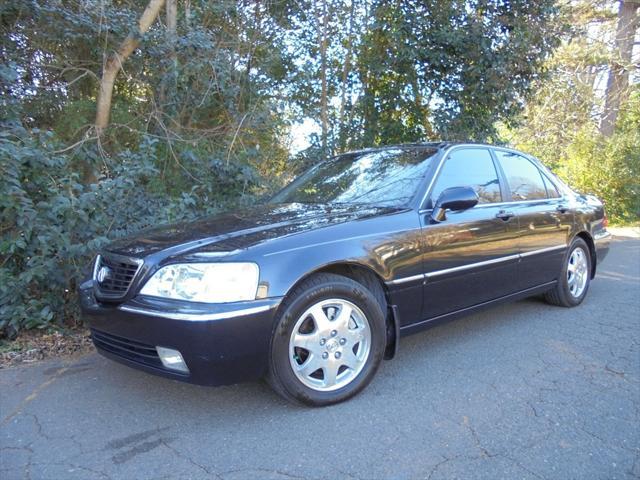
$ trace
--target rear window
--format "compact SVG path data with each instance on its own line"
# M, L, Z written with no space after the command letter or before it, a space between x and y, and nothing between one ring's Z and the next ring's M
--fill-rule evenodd
M549 198L558 198L561 196L558 191L557 189L550 179L544 174L543 175L543 180L545 184Z
M524 156L511 152L496 150L495 152L505 174L510 189L511 195L513 201L522 201L542 199L547 199L547 191L540 169Z

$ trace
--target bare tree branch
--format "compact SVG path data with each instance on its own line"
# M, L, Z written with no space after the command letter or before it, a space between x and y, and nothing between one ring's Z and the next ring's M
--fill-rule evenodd
M108 56L104 64L97 104L95 126L97 135L100 136L106 127L108 126L112 100L113 89L117 75L123 63L139 45L141 36L148 31L151 26L156 19L166 0L150 0L150 1L140 18L137 30L128 35L119 47L117 51Z

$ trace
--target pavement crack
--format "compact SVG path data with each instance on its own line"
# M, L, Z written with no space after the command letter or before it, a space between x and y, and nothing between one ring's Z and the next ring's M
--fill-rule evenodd
M13 446L8 446L4 447L0 447L0 452L3 451L20 451L22 450L27 451L32 454L34 453L33 450L30 446L23 446L19 447Z
M432 478L436 473L440 467L448 462L457 458L459 457L447 457L443 456L444 460L441 461L435 464L430 471L427 480L431 480Z
M476 446L482 454L482 456L489 457L489 458L495 456L495 454L490 453L482 444L476 431L471 425L467 416L463 416L463 424L470 432Z
M98 470L83 466L69 463L64 464L67 465L75 469L81 470L93 473L98 475L109 480L111 480L112 477L105 472L100 470Z
M243 469L229 470L219 474L219 478L224 478L224 476L236 473L248 473L250 472L268 474L275 474L287 478L294 480L309 480L311 477L304 477L292 474L288 472L276 469L260 468L245 468ZM258 475L256 478L260 478Z
M171 451L177 456L187 461L193 465L206 473L206 474L215 476L217 478L222 480L222 477L220 475L201 464L197 462L190 456L180 451L176 448L172 446L167 442L161 439L162 445Z
M68 370L73 364L68 365L58 369L54 375L34 389L31 394L24 398L15 410L4 418L0 423L0 427L2 427L9 423L12 419L22 412L25 406L37 398L41 391L46 388L54 382Z
M596 434L579 425L576 425L576 428L599 442L604 446L610 450L619 449L627 451L631 453L637 454L638 451L628 447L621 444L612 445Z
M350 478L356 480L365 480L364 477L360 477L348 472L340 470L338 470L338 472L342 477L343 478Z
M42 425L37 415L29 412L22 412L22 415L27 416L32 418L37 429L38 435L47 440L50 441L52 440L52 437L45 433Z
M546 477L545 477L530 469L524 466L518 461L506 455L499 455L503 458L504 458L520 468L525 471L529 473L535 477L541 480L546 480Z
M609 365L605 365L604 369L608 372L625 380L626 382L626 373L621 371L614 370L613 368L609 367Z

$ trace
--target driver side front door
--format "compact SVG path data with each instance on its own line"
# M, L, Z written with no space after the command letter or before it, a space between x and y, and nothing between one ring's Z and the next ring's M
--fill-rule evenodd
M452 150L445 159L435 181L425 209L421 210L422 231L424 248L423 261L426 277L424 286L423 319L432 319L510 294L517 290L518 241L518 219L503 201L504 187L500 181L494 161L488 149L481 147L459 147ZM459 212L446 211L446 219L436 224L430 214L439 194L448 187L472 187L478 195L480 201L475 207Z

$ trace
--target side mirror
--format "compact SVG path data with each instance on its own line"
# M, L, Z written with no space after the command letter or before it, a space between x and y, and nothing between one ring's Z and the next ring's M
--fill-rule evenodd
M431 215L431 220L436 223L438 223L446 219L445 212L446 210L457 211L462 211L474 207L479 201L478 196L474 190L470 187L453 187L444 190L439 196L436 202Z

